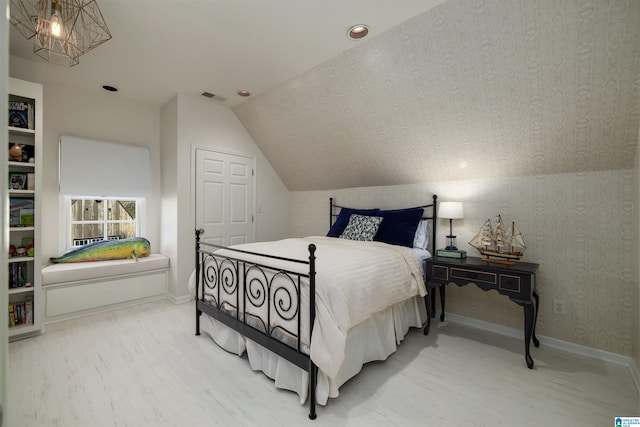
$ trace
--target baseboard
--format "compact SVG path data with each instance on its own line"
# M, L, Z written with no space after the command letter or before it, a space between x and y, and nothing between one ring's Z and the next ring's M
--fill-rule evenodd
M640 372L634 359L630 357L611 352L598 349L565 341L554 338L536 335L541 343L547 346L583 356L617 364L627 366L630 372L637 390L640 394ZM505 336L522 339L523 334L523 330L508 327L484 321L463 316L451 313L446 313L446 320L452 322L489 331ZM441 314L438 311L436 318Z
M166 294L161 294L163 295L152 296L134 300L131 300L99 307L60 315L45 318L43 323L46 325L68 320L74 319L96 314L128 307L151 302L160 301L166 299Z
M631 375L638 391L640 394L640 370L638 366L638 365L634 359L632 359L630 364L629 366L631 373Z
M168 294L167 299L174 304L181 304L190 302L194 301L194 298L190 295L186 295L178 297L175 296L171 294Z

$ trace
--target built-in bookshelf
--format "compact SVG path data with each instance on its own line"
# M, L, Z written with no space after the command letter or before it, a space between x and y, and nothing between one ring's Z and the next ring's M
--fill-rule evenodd
M7 272L9 337L13 339L42 332L43 308L41 285L41 224L42 152L42 85L11 78L9 82L8 125L8 175L7 180L9 203L9 254Z

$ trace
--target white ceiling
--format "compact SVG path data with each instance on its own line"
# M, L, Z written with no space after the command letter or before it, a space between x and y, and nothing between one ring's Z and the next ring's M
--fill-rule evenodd
M47 63L47 80L94 91L106 83L118 87L120 97L160 107L177 93L196 95L207 91L228 98L223 104L231 107L245 100L235 93L241 88L257 94L293 77L362 42L349 39L346 34L351 25L368 24L371 38L431 8L445 0L183 0L99 0L98 4L113 36L111 40L81 57L79 65L69 68ZM12 27L10 35L10 54L31 60L46 63L33 53L31 44Z

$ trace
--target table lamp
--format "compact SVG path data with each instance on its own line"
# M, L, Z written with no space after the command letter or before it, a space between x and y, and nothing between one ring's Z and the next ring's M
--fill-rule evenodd
M445 250L450 250L454 251L458 249L455 245L455 240L456 236L452 232L452 219L460 219L464 218L462 202L440 202L438 206L438 217L448 218L450 222L450 234L445 237L449 240Z

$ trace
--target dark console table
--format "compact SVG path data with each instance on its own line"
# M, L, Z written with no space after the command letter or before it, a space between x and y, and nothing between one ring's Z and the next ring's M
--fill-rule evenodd
M462 259L447 258L434 256L425 261L426 282L432 296L431 301L434 302L435 289L439 287L442 307L441 320L444 320L445 285L449 283L454 283L460 286L472 284L486 291L494 290L503 295L524 308L525 357L528 368L533 368L534 363L530 353L530 343L533 339L534 346L539 347L539 342L535 335L535 328L537 317L539 301L539 296L535 286L535 274L539 264L519 262L512 266L483 261L479 258L469 257ZM425 335L429 332L431 314L424 331Z

